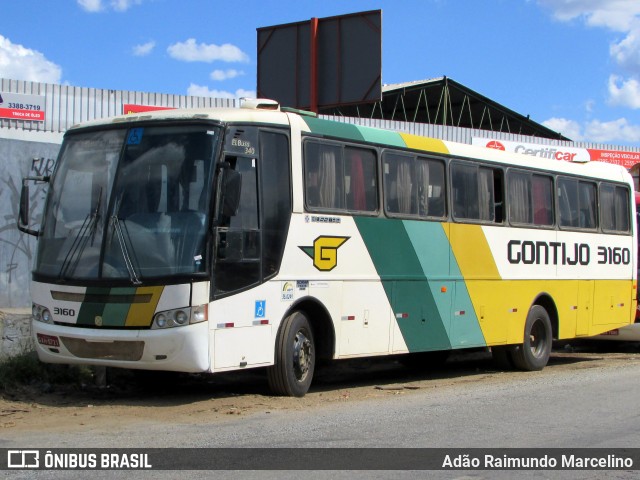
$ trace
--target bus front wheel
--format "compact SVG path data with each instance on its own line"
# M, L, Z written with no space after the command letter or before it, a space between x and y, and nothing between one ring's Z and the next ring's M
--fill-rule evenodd
M528 313L525 325L524 338L523 344L519 345L513 346L511 352L511 357L516 368L527 371L542 370L548 362L550 356L552 345L552 330L550 318L546 309L539 305L533 305Z
M277 395L301 397L306 394L311 384L315 367L315 349L313 333L307 317L301 312L294 312L283 320L276 342L275 364L267 370L268 381L271 391Z

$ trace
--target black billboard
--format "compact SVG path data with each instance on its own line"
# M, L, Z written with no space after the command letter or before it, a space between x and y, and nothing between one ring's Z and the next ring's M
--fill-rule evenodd
M257 92L259 97L269 98L279 101L281 105L296 108L316 110L325 107L375 102L381 100L381 46L382 10L376 10L274 26L257 29L258 70L257 77Z

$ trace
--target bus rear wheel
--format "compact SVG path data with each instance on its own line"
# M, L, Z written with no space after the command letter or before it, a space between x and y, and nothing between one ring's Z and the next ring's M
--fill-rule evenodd
M516 368L527 371L534 371L543 369L548 362L550 356L552 345L552 330L550 318L546 309L539 305L533 305L528 313L525 325L524 338L523 344L511 347L511 357Z
M283 320L276 342L275 364L266 371L270 388L275 395L302 397L306 394L311 384L315 367L315 347L313 333L307 318L302 312L294 312Z

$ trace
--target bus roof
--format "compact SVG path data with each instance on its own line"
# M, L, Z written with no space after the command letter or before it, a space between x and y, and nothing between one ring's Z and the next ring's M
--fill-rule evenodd
M625 167L601 162L587 162L581 163L535 157L526 155L420 136L407 133L319 118L299 112L281 111L275 102L260 104L254 102L244 107L236 108L173 109L157 110L93 120L72 126L70 132L80 129L157 120L210 120L233 123L242 122L289 126L295 129L315 135L369 143L384 147L397 147L458 157L467 157L507 165L540 169L556 172L567 173L628 183L632 180Z

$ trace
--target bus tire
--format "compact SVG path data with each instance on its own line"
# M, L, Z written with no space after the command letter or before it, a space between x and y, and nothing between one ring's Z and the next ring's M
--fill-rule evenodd
M271 390L276 395L301 397L306 394L311 384L315 367L315 347L313 333L308 320L304 313L296 311L284 319L276 341L275 364L267 369L268 382Z
M519 345L515 345L511 347L511 357L517 369L528 371L534 371L543 369L548 362L550 356L552 344L552 330L550 318L545 308L539 305L533 305L529 311L526 319L523 344Z

